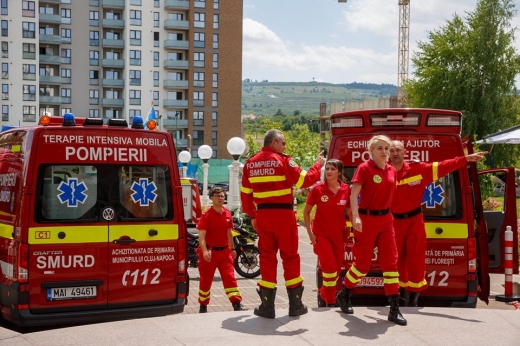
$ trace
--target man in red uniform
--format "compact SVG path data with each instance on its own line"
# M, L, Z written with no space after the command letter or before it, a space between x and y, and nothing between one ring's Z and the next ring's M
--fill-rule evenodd
M231 213L223 206L225 199L225 192L222 188L218 187L211 191L212 207L207 210L202 216L197 225L199 233L199 274L200 278L199 285L199 296L198 300L200 305L199 313L206 313L211 295L211 287L216 269L218 268L223 284L225 293L232 304L234 311L248 310L241 305L242 298L237 286L237 282L234 276L234 267L233 262L237 255L233 248L232 231L233 223Z
M275 318L274 302L276 293L277 261L277 254L279 249L284 271L285 285L287 289L289 300L289 316L297 316L307 313L307 308L301 301L303 290L303 279L300 275L300 258L298 252L298 230L293 209L293 184L297 187L308 187L319 180L322 166L325 160L320 152L315 164L307 172L303 170L288 156L282 153L285 149L285 138L281 131L273 129L266 133L262 150L247 161L244 166L241 190L241 198L243 211L249 215L252 220L253 227L257 230L259 241L261 272L262 279L258 282L259 289L257 290L262 302L260 306L254 310L255 315L268 318Z
M402 141L394 140L390 148L390 159L397 172L397 190L391 206L391 211L394 217L394 225L398 255L398 267L401 295L405 300L405 306L417 306L420 292L428 287L425 278L426 234L421 206L425 189L428 184L464 166L469 162L481 161L487 152L481 152L433 163L413 162L405 162L404 157L407 152Z

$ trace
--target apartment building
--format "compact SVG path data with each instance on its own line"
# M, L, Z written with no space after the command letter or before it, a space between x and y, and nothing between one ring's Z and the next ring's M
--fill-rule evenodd
M179 150L190 149L193 157L197 157L197 148L205 143L214 149L214 157L228 158L226 145L229 138L241 135L241 85L243 0L17 0L0 0L1 4L2 94L2 125L35 125L42 114L62 115L68 111L83 117L127 119L130 123L133 117L139 115L145 119L153 107L161 129L171 133Z

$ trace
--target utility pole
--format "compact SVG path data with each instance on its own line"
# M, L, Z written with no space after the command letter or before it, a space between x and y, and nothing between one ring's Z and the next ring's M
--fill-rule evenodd
M407 101L407 96L404 91L404 84L408 78L409 62L409 41L410 19L410 0L398 0L399 10L399 27L398 50L398 71L397 94L397 107L406 107Z

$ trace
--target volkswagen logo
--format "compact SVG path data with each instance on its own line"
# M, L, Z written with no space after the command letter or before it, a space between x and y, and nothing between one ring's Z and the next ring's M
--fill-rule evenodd
M112 220L114 218L115 214L115 210L113 208L109 207L104 209L102 214L104 219L108 221Z

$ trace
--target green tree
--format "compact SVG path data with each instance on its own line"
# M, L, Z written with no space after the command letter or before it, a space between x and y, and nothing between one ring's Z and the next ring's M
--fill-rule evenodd
M511 0L479 0L474 11L467 13L466 18L455 15L444 27L429 33L427 42L419 42L417 51L412 58L412 63L415 68L415 76L406 83L405 90L408 95L408 105L414 107L425 107L461 110L465 116L463 120L463 135L475 135L479 138L516 124L519 111L519 106L515 83L515 78L520 72L520 57L516 52L514 46L515 35L510 23L516 14L515 3ZM513 163L518 154L518 147L511 147L495 149L495 165L507 165Z
M284 132L284 134L287 144L285 153L291 156L292 159L297 163L302 166L308 167L313 165L317 156L319 148L319 135L310 131L307 124L296 124L290 131Z

